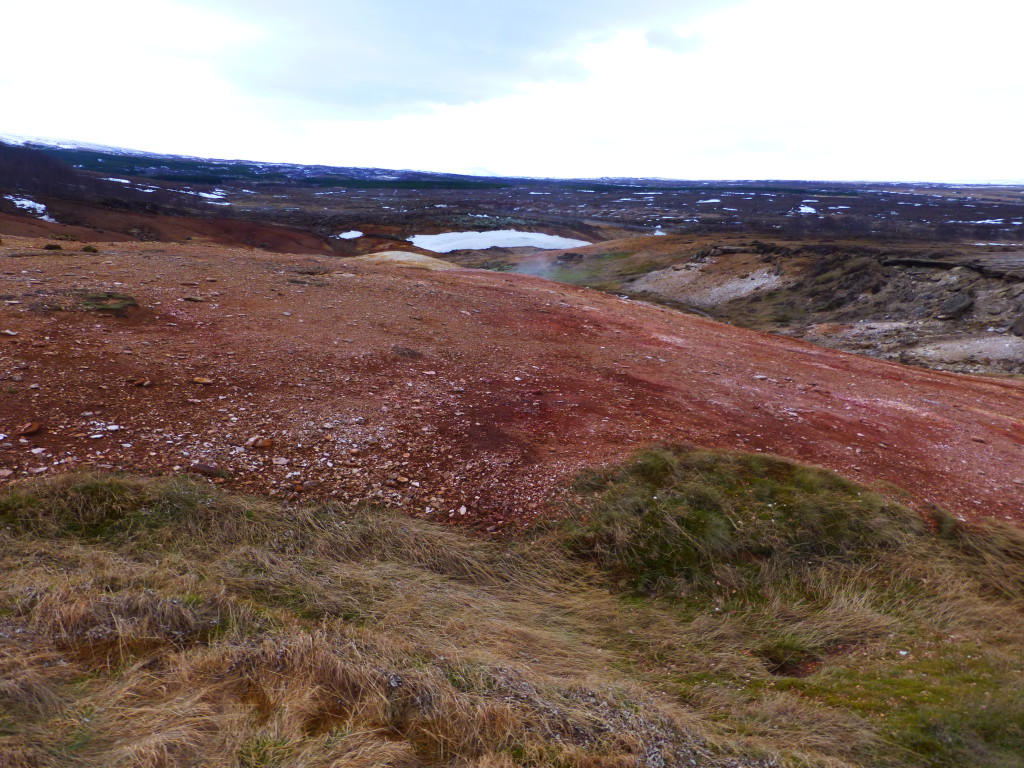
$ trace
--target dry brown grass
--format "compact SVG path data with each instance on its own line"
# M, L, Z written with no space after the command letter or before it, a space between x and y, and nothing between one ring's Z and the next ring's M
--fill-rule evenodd
M388 513L326 507L286 510L258 500L227 496L195 482L85 476L36 484L8 494L0 508L7 526L0 536L4 590L0 596L0 642L4 652L0 693L0 764L105 766L112 765L365 766L558 764L620 766L692 753L707 765L716 764L703 740L689 734L690 716L609 669L614 657L596 642L599 622L622 609L612 595L581 583L582 574L553 552L500 547Z
M624 574L565 556L559 536L499 545L380 510L331 507L290 508L225 494L194 480L78 476L19 486L0 498L0 766L237 766L241 767L356 766L549 766L940 765L923 751L896 745L871 707L895 690L884 678L896 648L908 642L925 659L936 631L966 637L998 682L1019 681L1020 575L1000 553L1016 553L1018 533L984 540L951 525L943 542L978 566L978 579L968 584L927 562L908 577L896 551L885 550L875 560L808 563L764 586L762 599L743 608L712 588L702 597L640 598L618 593L609 585ZM771 668L787 650L824 649L821 669L806 678L779 677ZM946 578L949 583L914 596L878 586L877 571L900 569L898 581ZM870 688L866 702L842 697L843 688ZM977 681L963 680L946 692L956 694Z

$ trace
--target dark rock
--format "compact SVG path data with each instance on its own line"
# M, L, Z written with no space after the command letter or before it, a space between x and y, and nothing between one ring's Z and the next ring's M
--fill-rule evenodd
M421 359L424 355L420 352L413 349L401 346L393 346L392 350L397 356L409 359Z
M225 478L230 477L230 472L215 465L196 463L190 466L190 471L194 473L209 477L218 478Z
M972 296L965 292L958 292L942 303L939 308L936 314L937 319L945 320L958 318L968 311L974 304L974 300Z
M1024 314L1011 325L1010 330L1014 335L1024 337Z

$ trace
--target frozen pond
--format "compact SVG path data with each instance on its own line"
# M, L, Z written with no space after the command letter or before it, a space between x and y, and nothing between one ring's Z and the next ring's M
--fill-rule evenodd
M407 239L415 246L437 253L446 253L457 250L480 250L495 247L533 247L543 249L558 249L579 247L592 244L586 241L539 233L522 232L517 230L498 230L485 232L455 232L432 235L415 235Z

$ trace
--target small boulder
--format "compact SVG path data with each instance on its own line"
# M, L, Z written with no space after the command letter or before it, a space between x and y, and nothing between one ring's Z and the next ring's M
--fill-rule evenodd
M974 299L968 292L957 292L941 304L936 314L937 319L944 320L956 319L966 313L974 304Z
M1015 322L1011 325L1010 330L1014 335L1024 337L1024 314L1023 316L1018 317Z

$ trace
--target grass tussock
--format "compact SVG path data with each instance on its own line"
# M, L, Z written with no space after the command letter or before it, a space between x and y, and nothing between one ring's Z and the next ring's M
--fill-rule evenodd
M80 766L514 766L1010 766L1024 753L1024 690L1021 656L1024 535L1012 528L976 529L944 516L927 525L906 508L824 472L767 457L658 448L579 480L577 506L565 520L526 540L494 544L381 510L328 505L293 508L224 493L202 481L86 475L15 485L0 496L0 766Z
M839 566L866 562L886 552L904 549L927 532L923 520L911 510L857 487L834 474L767 456L649 449L623 467L589 473L576 483L581 493L599 491L599 502L584 510L563 535L571 552L591 557L622 586L644 593L705 594L719 587L748 592L765 582L765 571L791 572L808 563L828 561Z

